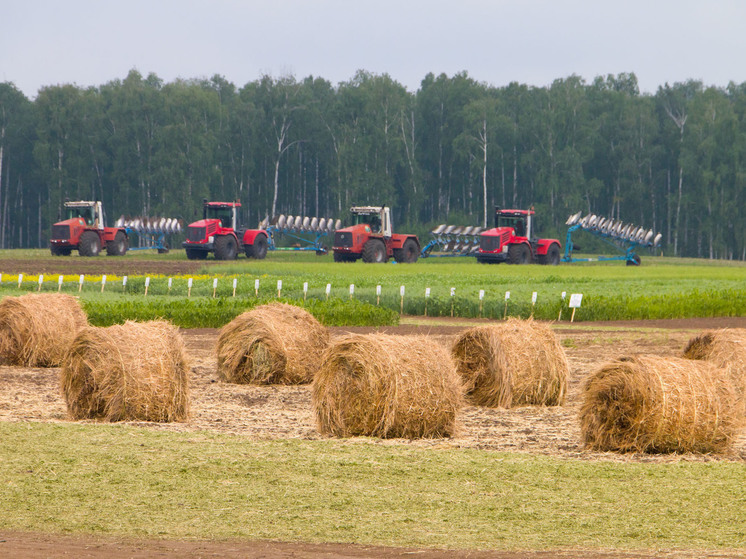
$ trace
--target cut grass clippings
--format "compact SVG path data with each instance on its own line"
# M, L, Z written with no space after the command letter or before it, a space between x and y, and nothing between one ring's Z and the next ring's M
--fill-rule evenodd
M165 538L276 540L473 549L521 549L582 548L726 550L746 548L746 464L733 462L657 464L573 461L547 457L446 448L416 448L374 444L373 440L285 441L253 441L237 436L212 433L170 433L124 425L41 424L0 422L0 524L7 530Z

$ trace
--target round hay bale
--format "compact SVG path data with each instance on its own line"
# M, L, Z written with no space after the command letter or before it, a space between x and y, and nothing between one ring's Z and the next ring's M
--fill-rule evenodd
M74 419L100 419L111 422L128 420L162 422L187 421L190 412L189 369L183 340L176 327L166 321L134 322L128 321L123 324L106 327L88 327L81 330L72 343L64 361L61 373L61 384L69 415Z
M457 371L464 383L467 399L475 405L494 407L513 407L527 405L543 405L547 406L562 405L565 399L569 367L565 352L554 333L548 325L533 321L510 318L506 322L475 327L465 331L458 337L452 349Z
M55 367L59 366L77 332L87 325L87 318L77 299L68 294L28 294L17 297L5 297L0 302L0 362L18 366L39 367Z
M313 380L312 398L318 429L323 434L341 437L360 436L372 436L384 438L422 438L449 437L455 435L457 414L464 405L462 387L448 352L436 342L424 336L398 336L378 334L349 334L333 340L323 357L323 364Z
M729 375L742 403L742 412L746 418L746 329L738 328L725 328L723 329L706 331L690 339L683 352L683 357L688 359L709 361L719 367L727 369Z
M321 356L329 341L329 331L303 308L283 303L271 303L257 307L238 316L220 330L217 346L217 357L218 375L224 381L236 383L267 384L301 384L310 382L321 364Z
M739 426L735 391L723 370L710 363L679 358L641 355L618 359L603 366L588 378L585 385L580 416L581 429L587 448L603 451L663 453L676 452L719 453L726 450L731 443Z

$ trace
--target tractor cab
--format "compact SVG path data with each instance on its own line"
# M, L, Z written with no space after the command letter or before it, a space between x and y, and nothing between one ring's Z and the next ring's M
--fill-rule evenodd
M92 201L68 201L64 203L65 211L65 222L72 222L79 223L89 228L104 229L104 223L102 205L100 201L96 202Z
M509 229L513 229L515 237L532 238L532 219L534 214L534 210L517 210L496 208L495 217L495 228L503 230Z
M392 237L392 228L390 212L390 208L386 207L365 206L363 207L351 207L351 213L353 217L354 226L361 225L367 226L369 232L375 235L381 235L385 237Z
M238 207L240 207L240 203L205 202L203 206L203 219L207 221L217 220L221 228L236 230L238 229Z

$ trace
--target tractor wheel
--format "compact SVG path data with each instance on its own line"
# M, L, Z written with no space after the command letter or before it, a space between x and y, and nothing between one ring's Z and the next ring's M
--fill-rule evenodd
M245 245L245 253L247 258L264 259L266 256L268 249L268 241L266 236L262 234L259 234L255 237L253 245Z
M205 260L207 256L207 251L187 248L186 251L186 255L189 260Z
M93 231L84 231L79 238L78 249L80 256L88 256L86 257L96 256L101 252L101 246L100 239L97 233Z
M635 254L632 260L626 260L626 265L629 266L639 266L641 263L641 259L639 255Z
M508 262L512 264L527 264L531 262L531 250L528 245L520 243L522 244L514 244L509 246L508 253Z
M50 248L52 256L70 256L72 249L68 247L64 247L52 246Z
M107 255L112 256L122 256L127 252L128 248L128 240L126 234L122 231L118 231L115 236L114 240L106 244Z
M394 257L398 263L415 263L418 259L420 251L417 242L413 239L410 238L405 241L401 249L395 251Z
M551 244L547 251L546 255L540 256L538 260L540 264L549 265L558 265L560 261L560 247L556 244Z
M236 259L238 249L236 239L231 235L222 235L215 238L214 247L215 260L232 260Z
M387 261L388 259L386 252L386 248L383 242L376 239L368 240L363 247L362 256L363 262L370 263L382 263Z

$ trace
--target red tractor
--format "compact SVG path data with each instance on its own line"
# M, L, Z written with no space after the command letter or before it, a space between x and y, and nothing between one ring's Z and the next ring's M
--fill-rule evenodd
M189 225L186 231L186 240L183 244L188 259L193 260L205 259L210 252L214 253L215 259L222 260L231 260L236 259L239 251L243 251L249 258L264 259L268 249L268 236L266 231L262 229L240 229L238 208L241 206L240 202L210 202L203 200L203 218Z
M102 203L98 201L66 201L64 205L66 213L66 219L56 223L52 226L52 234L50 242L50 248L52 255L61 256L69 256L73 250L78 250L80 256L96 256L105 248L108 255L119 256L123 255L127 252L129 245L129 239L126 229L122 227L104 227L104 221Z
M542 264L557 265L560 261L560 255L561 249L559 239L536 239L533 234L533 222L534 210L517 210L496 208L495 221L495 228L482 232L480 236L480 244L476 257L478 262L485 263L493 263L506 262L513 264L524 264L535 262Z
M354 225L335 231L333 251L335 262L349 262L361 259L365 262L385 262L392 257L399 263L415 263L420 255L420 245L416 235L394 234L392 230L390 208L375 206L351 207Z

